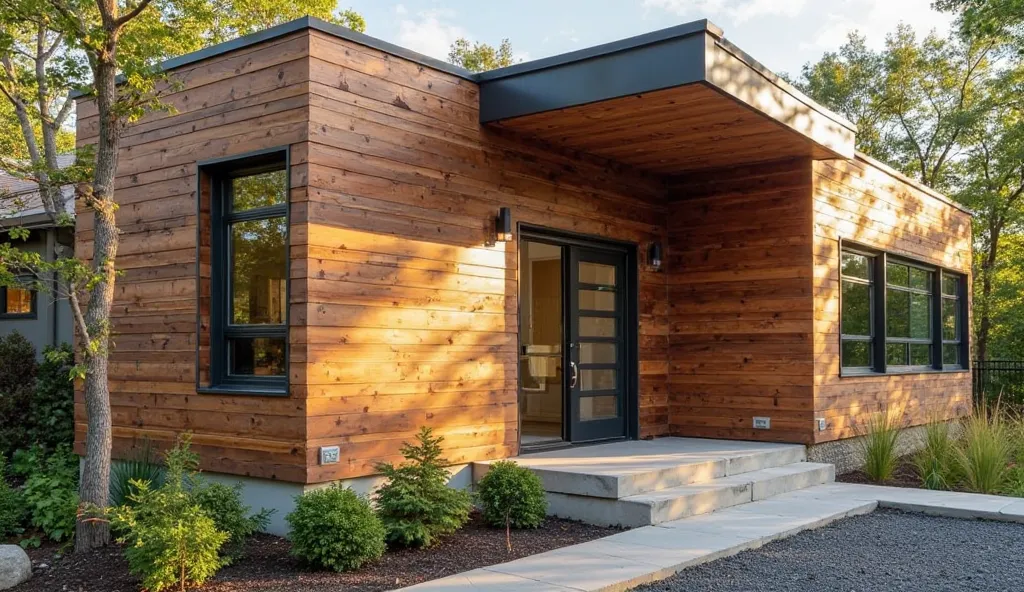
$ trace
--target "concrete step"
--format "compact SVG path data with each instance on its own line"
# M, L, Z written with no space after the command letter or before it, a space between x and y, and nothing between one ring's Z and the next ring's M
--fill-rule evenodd
M646 441L629 441L523 455L514 459L517 463L534 471L541 479L547 492L614 500L673 488L790 464L806 460L805 446L798 445L688 438L659 438ZM490 462L478 462L473 465L474 482L479 480L489 468Z
M599 525L637 527L657 524L769 498L778 495L834 481L834 466L830 464L799 462L786 465L745 472L700 483L687 484L616 499L552 492L548 492L549 514Z

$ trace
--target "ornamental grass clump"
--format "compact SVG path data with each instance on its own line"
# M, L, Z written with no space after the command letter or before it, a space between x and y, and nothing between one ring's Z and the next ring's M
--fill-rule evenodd
M440 444L444 438L433 436L431 429L423 427L417 435L415 444L405 443L401 450L406 462L397 467L389 463L377 464L377 470L388 480L378 489L375 499L379 514L386 530L386 540L389 545L401 547L417 547L430 546L440 537L454 532L468 521L472 500L467 492L448 487L449 473L445 468L447 461L441 457L442 450Z
M477 499L481 507L484 519L488 524L505 528L508 552L512 552L511 537L511 529L536 528L540 526L546 516L547 502L541 480L534 472L511 461L504 460L493 463L486 474L477 485Z
M336 484L330 487L314 490L297 497L295 510L285 517L289 525L292 554L307 564L317 568L333 570L339 572L357 569L365 563L380 558L386 549L384 527L368 502L349 489Z
M913 462L917 473L924 487L928 489L939 490L949 489L957 482L956 469L956 450L957 444L952 436L950 423L936 418L924 427L925 436L922 448L914 455Z
M861 439L861 445L865 462L863 471L872 481L881 482L890 479L894 474L898 460L898 447L901 429L897 415L888 408L886 410L871 415L864 426Z
M957 464L964 486L972 491L980 493L998 493L1003 490L1008 476L1012 447L1010 439L1011 433L998 407L990 412L985 405L975 410L974 414L963 421L963 432L960 445L956 452Z

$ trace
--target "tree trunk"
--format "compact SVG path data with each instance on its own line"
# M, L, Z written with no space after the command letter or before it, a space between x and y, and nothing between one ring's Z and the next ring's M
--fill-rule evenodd
M988 248L981 265L982 292L978 309L979 313L979 324L976 339L976 359L983 361L988 360L988 340L991 328L991 321L990 302L993 289L993 276L998 255L998 251L1002 225L1000 221L994 220L990 222Z
M104 52L98 56L94 66L95 89L100 121L99 135L96 152L96 164L91 194L84 197L94 212L94 251L92 267L99 280L91 292L85 317L91 343L85 344L86 374L84 392L87 420L87 435L85 464L80 486L80 499L85 513L81 511L76 530L76 552L104 546L110 541L109 523L104 519L90 519L90 513L105 510L108 503L112 440L108 377L108 351L111 307L114 293L115 275L114 263L119 239L115 220L114 181L120 137L119 122L114 106L117 96L116 79L116 33L110 37Z

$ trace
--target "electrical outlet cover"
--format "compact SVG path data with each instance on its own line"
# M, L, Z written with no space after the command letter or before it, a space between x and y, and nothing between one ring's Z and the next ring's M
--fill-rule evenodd
M340 446L327 446L319 448L320 456L320 464L322 465L339 463L340 457Z
M818 431L825 431L827 428L827 422L826 418L816 418L817 427Z
M770 417L753 417L753 429L770 429Z

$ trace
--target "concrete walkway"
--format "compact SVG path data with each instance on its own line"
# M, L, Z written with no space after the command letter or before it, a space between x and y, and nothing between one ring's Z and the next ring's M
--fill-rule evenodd
M563 591L611 592L666 578L685 568L735 554L802 531L820 527L842 518L869 513L879 506L943 516L986 519L1024 523L1024 499L972 494L849 484L831 483L693 517L635 529L600 539L420 584L402 590L439 592L496 591L520 592Z

